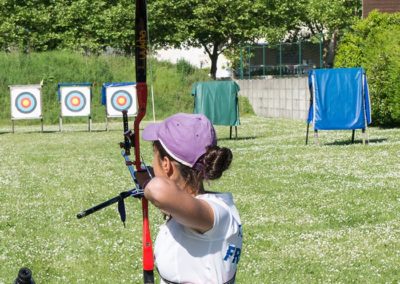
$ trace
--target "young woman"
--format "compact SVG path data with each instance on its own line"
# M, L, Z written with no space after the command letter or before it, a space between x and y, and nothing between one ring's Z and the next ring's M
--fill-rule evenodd
M228 169L232 159L232 153L228 148L218 147L215 131L211 123L204 115L186 114L176 114L157 124L150 124L143 131L143 139L147 141L153 141L153 148L154 152L153 165L155 177L148 182L144 190L145 197L167 216L166 224L162 225L155 242L155 262L163 283L196 283L200 284L215 283L234 283L236 271L242 247L242 232L240 218L230 193L223 193L206 191L203 185L203 181L214 180L220 178L223 172Z

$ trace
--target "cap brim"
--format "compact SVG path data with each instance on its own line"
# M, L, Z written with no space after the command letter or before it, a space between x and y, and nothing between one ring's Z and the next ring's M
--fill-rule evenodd
M148 141L155 141L159 140L158 136L158 132L160 125L159 123L152 123L154 124L150 124L145 127L142 133L142 136L143 140Z

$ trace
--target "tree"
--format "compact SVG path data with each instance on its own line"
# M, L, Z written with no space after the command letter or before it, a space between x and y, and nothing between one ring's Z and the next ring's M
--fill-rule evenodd
M130 0L65 0L56 2L57 12L56 23L57 29L62 35L63 40L59 47L75 50L82 50L86 53L92 53L96 54L104 51L108 46L128 54L132 54L134 47L134 1Z
M317 36L321 36L324 44L324 61L326 65L332 65L334 60L336 46L339 39L343 34L355 21L361 17L361 0L331 0L328 2L325 0L298 0L298 8L297 17L290 16L292 21L295 21L294 28L291 33L293 41L299 38L308 38Z
M211 61L211 66L210 75L214 80L216 76L218 56L228 49L242 45L254 41L261 36L261 31L260 26L262 26L264 6L263 1L259 0L178 0L174 1L166 0L154 0L149 3L149 12L150 34L154 44L159 47L202 47L208 55Z
M52 49L57 45L57 36L53 29L52 16L54 12L51 0L33 1L35 0L21 1L5 0L0 2L0 46L2 50L8 51L14 49L18 49L24 52L28 52L31 50L37 50L41 51L45 50Z
M102 45L106 47L108 46L118 50L127 55L131 55L134 54L135 40L135 12L134 1L130 0L118 0L114 5L110 5L102 12L101 23L97 30L98 36L103 39Z
M26 52L59 49L79 50L88 53L96 54L102 52L105 48L110 47L120 50L126 54L132 54L134 45L134 1L130 0L31 0L24 1L12 0L2 0L0 4L0 48L5 51L16 50Z

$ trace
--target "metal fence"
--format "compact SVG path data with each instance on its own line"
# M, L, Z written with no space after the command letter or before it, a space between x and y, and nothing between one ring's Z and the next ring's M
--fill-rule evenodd
M318 37L316 42L304 41L300 41L293 43L286 43L282 42L274 45L264 44L249 46L242 48L240 54L240 67L235 72L235 77L241 79L252 79L256 77L260 77L272 75L275 76L300 76L308 73L310 69L323 67L322 41L322 37Z

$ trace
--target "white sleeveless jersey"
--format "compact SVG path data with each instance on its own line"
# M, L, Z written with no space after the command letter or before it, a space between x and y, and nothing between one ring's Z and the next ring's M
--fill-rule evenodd
M183 283L208 284L215 283L224 283L230 280L234 277L240 257L242 246L242 230L240 218L230 193L206 193L196 197L209 203L213 210L214 214L214 224L212 229L202 234L195 231L180 224L173 219L168 220L166 224L162 225L155 241L155 259L158 270L162 278L172 282Z

